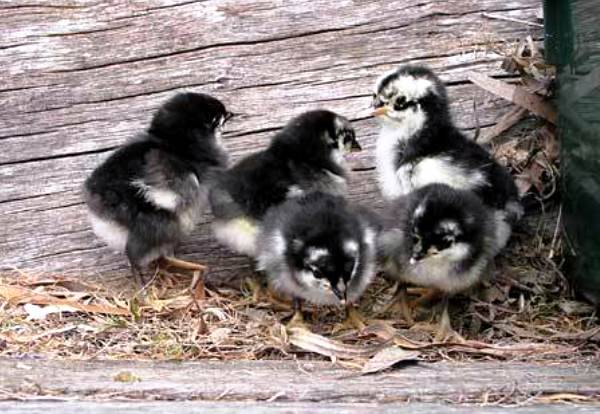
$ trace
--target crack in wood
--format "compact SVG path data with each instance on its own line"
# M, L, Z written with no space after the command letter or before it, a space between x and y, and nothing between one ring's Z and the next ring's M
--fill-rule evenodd
M78 156L95 154L99 154L107 152L112 151L120 147L120 145L116 146L112 146L104 148L98 148L100 149L78 152L66 153L62 154L40 157L11 161L1 162L0 167L3 166L21 164L33 163L43 161L54 160L71 157Z
M174 51L168 53L164 53L137 58L120 60L108 63L88 66L73 69L69 69L49 71L51 73L69 73L93 70L131 63L147 62L148 61L192 53L225 47L244 46L260 45L275 42L279 42L291 39L295 39L329 33L341 32L356 27L362 26L362 24L357 24L348 27L323 29L304 32L291 35L277 36L262 39L241 41L219 43Z

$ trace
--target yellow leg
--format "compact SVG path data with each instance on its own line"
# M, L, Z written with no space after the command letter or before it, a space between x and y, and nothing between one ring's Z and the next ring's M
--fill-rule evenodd
M409 304L410 308L415 309L413 308L424 306L431 306L431 304L444 298L444 296L442 292L436 289L428 289L423 293L416 299Z
M299 328L309 330L305 322L304 317L302 311L301 301L295 297L294 302L294 313L291 319L286 325L287 329L295 328Z
M334 334L338 332L351 329L355 329L359 331L359 332L365 329L367 325L366 324L364 319L358 310L352 305L346 305L346 317L343 322L338 323L333 327L332 332Z
M465 339L457 332L453 329L451 323L448 310L449 304L449 297L446 295L443 296L441 307L442 305L442 311L439 322L438 327L435 338L435 341L440 342L455 342L464 343Z
M190 291L195 301L196 300L204 300L206 296L204 281L204 272L197 270L193 272L193 277L190 286Z
M350 326L352 326L359 331L366 329L366 324L364 319L358 309L352 305L348 305L346 308L346 323Z
M399 283L397 287L396 291L392 299L388 305L384 309L383 313L389 313L399 311L406 323L411 324L415 323L412 317L412 310L411 306L408 302L406 285Z

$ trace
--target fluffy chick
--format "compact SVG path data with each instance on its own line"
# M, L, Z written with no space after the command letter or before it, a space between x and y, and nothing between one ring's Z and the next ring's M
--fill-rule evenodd
M256 239L260 222L268 209L282 203L287 199L318 190L335 194L343 194L346 190L346 172L344 162L345 151L360 150L354 131L347 119L330 111L324 110L315 110L303 114L291 120L272 140L268 148L243 159L221 176L218 183L211 192L210 201L214 217L213 228L215 236L220 242L234 251L255 258L257 251Z
M517 188L511 175L484 149L461 133L451 120L445 86L433 72L425 67L406 65L381 76L376 83L373 98L374 114L382 119L382 128L376 144L376 163L380 188L385 199L393 199L407 194L413 190L431 183L443 183L457 189L474 191L486 205L495 210L494 218L497 235L497 250L502 249L509 239L513 225L522 215Z
M96 168L85 182L84 193L94 233L115 250L126 253L134 276L141 285L145 284L142 269L155 259L168 258L173 265L193 270L204 271L203 266L170 258L174 252L175 247L183 236L191 232L207 203L210 181L216 170L226 168L227 155L220 142L221 128L232 115L220 101L208 95L195 93L180 93L167 101L154 115L149 129L135 140L123 146Z
M317 191L297 198L293 198L269 210L264 219L258 241L258 268L266 273L268 283L273 290L294 299L296 313L294 321L301 320L300 303L304 300L320 305L342 305L347 307L349 321L356 326L362 324L353 307L374 277L376 256L375 240L376 232L366 211L351 208L343 197Z
M384 216L384 227L378 238L380 254L383 259L386 276L399 282L399 296L402 301L406 283L434 289L443 293L443 310L437 337L439 339L452 333L447 310L449 296L469 289L482 280L485 271L495 254L496 237L491 210L485 206L477 196L470 191L455 189L444 184L429 184L414 191L409 196L400 198L391 203Z

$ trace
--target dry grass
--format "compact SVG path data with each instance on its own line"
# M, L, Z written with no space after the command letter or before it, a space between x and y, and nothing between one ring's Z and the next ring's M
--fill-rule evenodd
M290 312L289 305L275 301L266 294L255 297L248 281L240 282L240 287L209 287L205 300L196 301L188 289L189 277L170 274L158 275L144 301L135 296L133 281L126 275L96 285L59 276L15 274L7 274L0 278L0 356L93 359L247 359L324 358L319 355L295 347L281 322ZM456 297L452 306L452 318L455 327L469 340L465 343L435 343L430 332L407 325L398 314L382 314L394 288L381 278L372 286L361 302L361 312L371 321L366 331L346 330L332 335L332 328L344 317L339 308L307 308L308 322L314 332L343 344L366 349L373 345L395 345L419 351L423 360L492 358L530 360L574 360L599 359L600 329L594 307L573 299L559 267L562 244L556 234L559 217L554 200L543 202L545 212L529 216L517 230L507 250L497 259L495 268L490 270L491 279L469 297ZM37 309L32 303L59 305L56 312L34 320ZM432 310L424 307L416 313L417 319L428 320ZM91 311L85 312L91 305L98 305Z

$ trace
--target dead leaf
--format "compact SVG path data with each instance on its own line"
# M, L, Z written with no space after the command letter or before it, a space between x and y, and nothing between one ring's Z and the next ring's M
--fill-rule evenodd
M84 304L66 299L58 298L45 294L36 292L28 289L12 285L0 285L0 297L12 303L18 304L29 303L41 305L64 305L72 307L80 311L90 313L98 313L118 315L129 315L129 310L107 305L95 304Z
M61 313L65 312L70 313L77 312L79 310L69 305L56 305L40 306L33 304L28 303L24 305L24 309L28 316L27 320L44 320L49 315L56 313Z
M548 124L536 131L541 142L541 147L546 155L547 159L551 162L554 162L558 160L560 155L560 148L558 140L554 131Z
M556 109L551 103L536 95L528 92L522 87L504 82L479 73L473 72L469 74L469 80L483 89L496 95L512 102L522 107L556 125L557 117L557 113Z
M502 302L506 300L507 296L497 285L493 284L485 288L482 292L482 299L486 302L490 303L497 302Z
M370 374L379 372L393 367L401 362L412 362L416 361L420 354L418 351L408 351L398 347L388 347L383 349L373 356L363 367L362 374Z
M532 187L532 183L530 177L526 175L522 175L524 176L516 176L515 179L515 183L517 187L519 195L520 196L522 196L528 192Z
M386 342L393 342L395 346L410 350L414 350L426 348L430 346L430 344L411 340L399 334L398 330L385 321L379 321L369 324L362 332L363 335L374 335Z
M129 383L140 382L141 378L133 373L129 371L123 371L116 374L113 378L113 380L117 382Z
M522 119L524 118L527 113L527 110L521 107L515 107L510 111L500 118L496 124L491 128L484 133L476 142L485 143L489 142L496 137L509 129Z
M370 345L362 346L345 344L341 342L329 339L321 335L313 333L306 329L295 327L288 329L288 339L291 344L303 350L316 353L333 358L346 359L368 358L372 356L382 349L384 345Z
M571 300L564 299L559 302L559 307L565 314L570 315L589 315L593 313L594 309L592 305L582 302Z
M226 339L228 338L231 333L231 329L223 327L224 328L218 328L211 332L209 336L209 337L213 343L218 344L222 342Z

